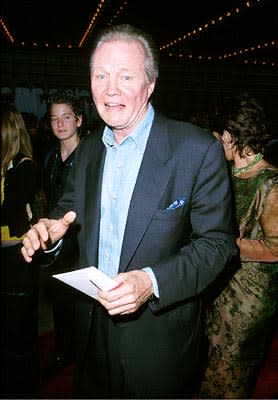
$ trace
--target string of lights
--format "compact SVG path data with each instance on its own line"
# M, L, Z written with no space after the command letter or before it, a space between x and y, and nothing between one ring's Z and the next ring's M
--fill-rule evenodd
M210 55L194 55L191 53L176 53L171 52L167 55L170 57L175 57L180 59L196 61L222 61L227 60L233 58L238 58L239 62L243 62L246 64L258 64L265 65L278 66L278 62L270 60L248 59L242 58L248 54L253 53L269 47L278 45L278 40L271 40L266 42L257 44L243 49L233 50L225 53L221 55L214 56Z
M14 40L14 39L3 19L1 17L0 21L1 27L4 34L8 40L9 41L12 43L16 42Z
M211 27L213 27L220 23L222 23L228 18L241 15L244 10L255 6L258 2L258 0L256 2L254 1L246 1L242 6L238 7L226 12L226 13L217 17L212 18L212 19L201 26L195 28L191 31L180 36L165 44L160 47L160 51L163 51L168 49L187 40L192 38L192 37L202 33Z
M85 41L88 36L92 31L103 10L104 5L106 0L100 0L100 1L97 6L96 10L93 15L90 22L88 27L87 28L78 45L78 46L80 49L83 45Z
M127 0L122 0L122 1L119 7L113 16L108 23L108 26L111 26L116 20L120 15L127 4Z
M78 48L81 48L83 46L89 35L93 30L103 11L105 4L106 0L100 0L92 17L89 24L81 38L78 44ZM122 0L117 10L108 23L108 25L112 25L122 12L127 3L127 0ZM6 37L10 43L17 44L4 21L1 17L1 27ZM41 44L35 41L36 42L31 43L31 47L47 47L45 48L53 47L48 42ZM70 49L74 47L72 44L62 45L59 43L54 46L54 47L61 48L68 48ZM27 46L25 41L20 42L21 46Z
M191 53L181 52L174 53L174 46L199 35L210 28L216 27L220 23L224 23L229 17L238 17L247 9L259 4L261 0L245 1L241 6L236 7L222 15L212 18L203 25L196 27L192 30L180 36L161 46L160 47L160 52L173 58L175 57L180 59L196 61L216 61L220 62L235 59L239 62L277 66L277 62L272 60L249 59L246 57L250 54L265 48L277 45L277 40L272 40L242 49L227 51L223 54L219 55L195 55ZM100 18L106 4L107 0L100 0L92 17L89 24L81 38L77 46L78 48L82 47L95 27ZM67 48L69 49L77 47L71 44L63 45L59 43L55 45L51 45L47 42L43 44L39 44L38 42L34 42L30 45L35 48L41 47L48 48ZM2 18L0 19L2 31L9 42L13 44L18 44ZM122 0L116 11L108 23L108 25L112 25L120 15L127 4L128 0ZM26 42L21 42L21 46L25 46ZM166 53L170 50L168 54Z
M102 0L98 7L96 12L93 16L91 21L82 38L78 45L79 48L81 48L84 44L89 35L92 31L96 23L97 18L100 16L100 11L98 14L98 10L102 7L102 2L103 4L105 0ZM113 16L108 23L109 26L113 24L115 20L119 17L127 3L127 0L122 0L121 4L120 5Z

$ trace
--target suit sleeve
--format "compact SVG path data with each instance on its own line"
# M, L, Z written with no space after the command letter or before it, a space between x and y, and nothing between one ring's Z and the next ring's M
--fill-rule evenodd
M231 190L227 164L220 142L212 141L205 153L198 171L192 171L196 176L191 197L190 214L191 231L190 240L174 255L152 266L153 271L157 279L160 297L153 309L158 310L177 302L193 298L198 295L211 284L233 255L237 254L233 230L232 215Z

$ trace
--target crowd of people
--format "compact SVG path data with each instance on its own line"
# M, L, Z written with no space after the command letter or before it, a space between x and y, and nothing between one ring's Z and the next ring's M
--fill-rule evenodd
M47 112L48 130L52 135L51 143L43 156L36 153L24 123L23 115L13 107L2 109L1 224L1 249L4 256L4 267L1 271L2 322L1 347L5 353L4 395L8 398L19 396L32 398L37 388L38 377L30 379L39 371L37 353L37 310L37 273L42 268L49 276L49 293L53 303L57 359L64 365L75 362L72 398L250 398L273 335L277 313L278 223L278 168L266 157L270 140L262 107L249 95L232 96L219 103L209 129L203 129L199 124L173 120L161 114L151 102L159 75L159 52L151 37L141 30L126 24L106 28L96 37L90 55L91 90L94 104L102 121L94 132L87 133L84 111L78 97L64 93L57 93L49 99ZM54 271L59 272L95 265L115 281L117 287L107 292L99 290L97 300L80 294L50 278ZM38 181L48 209L43 217L30 225L27 206L38 189ZM25 365L33 368L24 370L25 386L18 380ZM6 312L12 307L25 310L21 314ZM18 298L28 297L28 308Z

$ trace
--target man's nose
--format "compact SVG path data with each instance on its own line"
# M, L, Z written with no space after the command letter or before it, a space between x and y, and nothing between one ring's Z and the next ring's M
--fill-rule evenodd
M117 79L110 78L107 85L107 93L109 96L113 96L119 93L119 91Z

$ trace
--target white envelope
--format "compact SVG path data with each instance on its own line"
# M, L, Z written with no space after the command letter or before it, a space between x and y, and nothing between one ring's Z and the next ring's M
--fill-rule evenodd
M116 287L117 283L110 277L93 266L81 269L80 269L65 273L57 274L53 275L53 277L69 285L93 298L98 299L97 294L98 288L104 291L108 291Z

